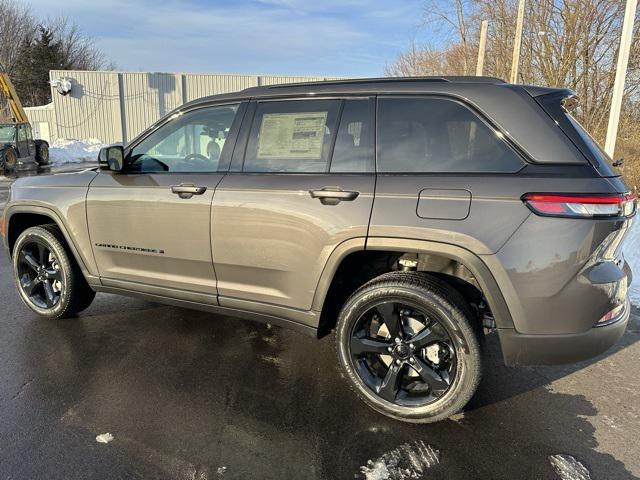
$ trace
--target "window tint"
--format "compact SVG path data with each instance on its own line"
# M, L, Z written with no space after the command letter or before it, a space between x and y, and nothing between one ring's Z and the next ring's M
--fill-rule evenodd
M373 158L373 144L370 105L369 100L345 100L341 117L331 163L330 171L337 173L361 173L374 171Z
M385 98L379 100L378 119L378 169L382 172L516 172L524 165L515 152L508 147L500 137L500 133L493 130L470 110L456 101L436 98Z
M19 128L18 126L18 142L22 142L27 141L27 132L25 127L24 126L20 126Z
M0 142L5 142L9 143L15 141L16 127L12 125L0 125Z
M334 132L339 101L325 100L302 100L298 101L266 102L258 104L252 126L244 162L243 170L247 172L288 172L311 173L326 172L331 143Z
M132 149L129 155L128 164L128 171L137 172L213 172L217 171L218 163L238 107L238 105L226 105L199 109L183 114L179 114L168 123L161 127Z

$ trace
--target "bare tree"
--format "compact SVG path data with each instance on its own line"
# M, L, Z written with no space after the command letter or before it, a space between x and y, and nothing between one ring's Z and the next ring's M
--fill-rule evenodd
M86 70L110 70L115 68L114 64L108 60L104 52L97 48L93 39L84 35L76 23L72 22L68 17L58 17L56 18L47 20L45 23L46 28L52 32L55 40L60 43L63 57L67 69Z
M393 63L385 67L385 74L388 76L419 76L430 75L434 76L441 75L466 75L466 68L463 60L465 56L464 47L459 44L443 49L437 49L429 47L422 47L412 44L407 51L399 55Z
M16 63L22 43L27 36L35 34L37 25L29 7L17 2L13 0L0 0L0 64L10 73Z
M50 92L46 77L46 70L56 68L86 70L114 69L115 65L109 61L105 54L96 46L92 38L84 34L77 25L67 17L38 20L33 14L29 6L16 0L0 0L0 66L6 70L16 85L19 94L24 95L23 104L28 107L49 97ZM55 64L41 65L31 61L32 69L24 67L32 59L23 58L30 52L30 48L38 39L43 29L53 34L52 43L59 47L59 55ZM19 86L31 83L34 77L39 79L37 87L41 91L36 95L28 94ZM10 117L5 99L0 98L0 120L8 120ZM45 68L44 75L35 74Z

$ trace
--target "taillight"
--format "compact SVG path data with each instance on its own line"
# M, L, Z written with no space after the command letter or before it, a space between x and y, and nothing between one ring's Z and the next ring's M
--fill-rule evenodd
M632 194L561 194L539 193L526 193L522 198L526 205L536 214L546 216L580 218L627 217L634 215L636 210L636 196Z

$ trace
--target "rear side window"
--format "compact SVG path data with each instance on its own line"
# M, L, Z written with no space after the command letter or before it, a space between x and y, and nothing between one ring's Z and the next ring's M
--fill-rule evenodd
M522 159L503 141L500 133L492 129L471 110L456 101L439 98L380 98L378 105L378 129L377 136L379 172L419 172L466 173L485 172L509 173L519 171L523 165Z
M258 104L255 114L245 157L243 171L248 172L297 173L319 173L327 171L333 136L335 135L336 123L340 102L332 100L296 100L290 101L266 102Z
M373 143L373 131L371 107L372 103L368 100L359 100L345 100L338 130L330 169L331 173L368 173L374 171Z
M549 94L534 98L545 110L595 168L597 168L602 176L615 176L616 174L611 165L611 159L571 113L572 109L571 107L580 109L577 97L569 95L567 91L561 91ZM573 100L566 105L563 107L564 100Z

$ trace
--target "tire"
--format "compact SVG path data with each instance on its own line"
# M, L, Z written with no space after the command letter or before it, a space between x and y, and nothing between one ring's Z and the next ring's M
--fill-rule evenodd
M6 174L14 172L17 162L17 153L13 147L8 147L3 151L1 155L2 163L1 161L2 169L2 173Z
M22 301L32 310L39 315L51 319L72 317L88 307L95 297L95 292L91 289L67 246L66 242L59 229L54 224L28 228L18 238L14 247L12 257L15 283Z
M36 148L36 160L39 166L44 166L49 164L49 146L47 142L43 140L35 140Z
M375 278L358 289L345 303L339 315L336 330L336 348L339 363L350 386L365 403L378 412L400 421L415 423L429 423L443 420L460 411L475 393L481 379L481 357L478 328L474 328L474 314L462 295L446 283L430 275L414 272L391 272Z

